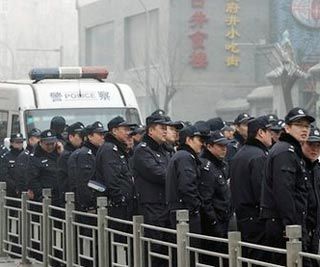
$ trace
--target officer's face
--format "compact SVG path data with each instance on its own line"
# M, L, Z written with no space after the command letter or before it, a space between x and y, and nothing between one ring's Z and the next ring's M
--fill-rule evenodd
M148 133L150 137L158 143L161 144L165 142L166 142L167 126L165 125L158 124L151 126Z
M281 131L271 131L271 135L274 142L278 142L279 138L281 134Z
M40 139L40 137L31 136L28 141L29 143L29 145L34 146L39 143Z
M126 126L122 126L112 129L112 132L113 134L120 142L127 143L129 138L130 127Z
M266 147L270 147L272 144L272 135L270 130L268 129L264 130L260 129L259 132L260 137L261 135L261 139L263 143Z
M11 143L11 146L16 149L21 150L22 150L23 146L23 141L15 141Z
M302 149L304 156L313 162L319 158L320 154L320 142L303 142L302 147Z
M190 146L194 151L194 152L198 154L202 151L203 145L204 143L202 138L198 136L193 136L195 137L187 137L186 142L186 144Z
M104 145L104 133L95 133L88 135L89 142L93 144L94 146L98 147L102 145L103 143Z
M208 143L207 148L210 152L213 155L217 158L222 160L223 159L225 158L227 151L227 146L222 144L209 144Z
M79 148L81 145L83 141L83 139L81 135L77 133L75 134L70 134L69 136L69 140L74 147Z
M57 142L47 142L41 141L40 144L41 148L48 153L52 153L55 150Z
M226 130L227 131L223 131L224 136L229 140L233 139L234 137L234 131Z
M240 123L242 124L236 125L236 129L241 136L245 139L247 139L248 133L248 124L246 123Z
M171 144L175 144L177 140L177 136L178 137L176 128L172 126L167 126L167 128L166 141Z
M307 141L310 131L310 122L304 119L302 119L294 122L285 126L285 131L289 134L293 136L297 141L302 142Z

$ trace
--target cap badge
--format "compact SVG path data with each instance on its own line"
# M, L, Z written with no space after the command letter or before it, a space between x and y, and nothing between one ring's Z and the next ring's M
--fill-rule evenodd
M224 136L221 132L220 135L221 137L225 137Z
M248 114L243 114L244 117L248 117Z
M52 136L52 133L51 132L47 132L47 136L50 137Z
M299 109L298 112L299 114L304 115L304 111L301 109Z
M102 124L98 123L98 127L102 127Z
M320 134L318 130L315 130L314 133L315 135L319 136Z
M20 134L17 134L16 137L21 137Z

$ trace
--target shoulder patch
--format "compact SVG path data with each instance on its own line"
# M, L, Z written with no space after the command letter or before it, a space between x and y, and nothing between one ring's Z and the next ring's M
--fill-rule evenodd
M144 142L142 142L141 145L141 147L147 147L147 144Z
M113 149L114 151L118 151L118 147L115 145L114 144Z
M89 149L87 153L90 155L92 155L93 154L91 149Z
M209 161L207 161L206 164L203 169L207 171L211 170L210 169L211 162Z
M294 154L295 151L294 146L290 145L288 149L288 151L293 152Z
M195 156L191 154L190 155L194 160L195 158Z
M45 163L48 162L48 159L45 159L41 161L41 163Z

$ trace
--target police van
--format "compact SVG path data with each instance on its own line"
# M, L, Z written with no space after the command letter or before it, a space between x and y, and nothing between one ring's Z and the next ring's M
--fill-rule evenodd
M12 133L22 132L25 136L31 129L36 128L43 130L49 128L51 119L55 116L60 116L64 117L68 125L80 120L85 126L96 121L101 121L106 127L109 120L114 117L120 115L130 122L139 124L141 123L140 114L136 98L132 90L128 85L106 82L108 72L105 68L99 67L61 67L57 68L32 69L29 74L30 80L24 81L6 81L0 82L0 140L1 142Z

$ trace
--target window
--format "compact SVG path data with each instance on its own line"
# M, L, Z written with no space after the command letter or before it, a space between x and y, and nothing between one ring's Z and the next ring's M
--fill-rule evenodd
M4 111L0 111L0 140L2 143L7 136L8 117L8 112Z
M114 23L108 23L99 25L86 29L86 65L102 65L107 66L109 70L113 68L114 62Z
M145 66L145 62L146 40L146 13L142 13L140 14L125 18L125 40L124 38L125 46L125 68L128 69L134 68L141 67ZM158 46L159 40L158 36L159 34L158 13L158 9L149 11L149 25L148 30L149 32L148 39L150 64L156 64L158 61Z
M20 133L20 122L19 115L12 115L12 121L11 134Z

